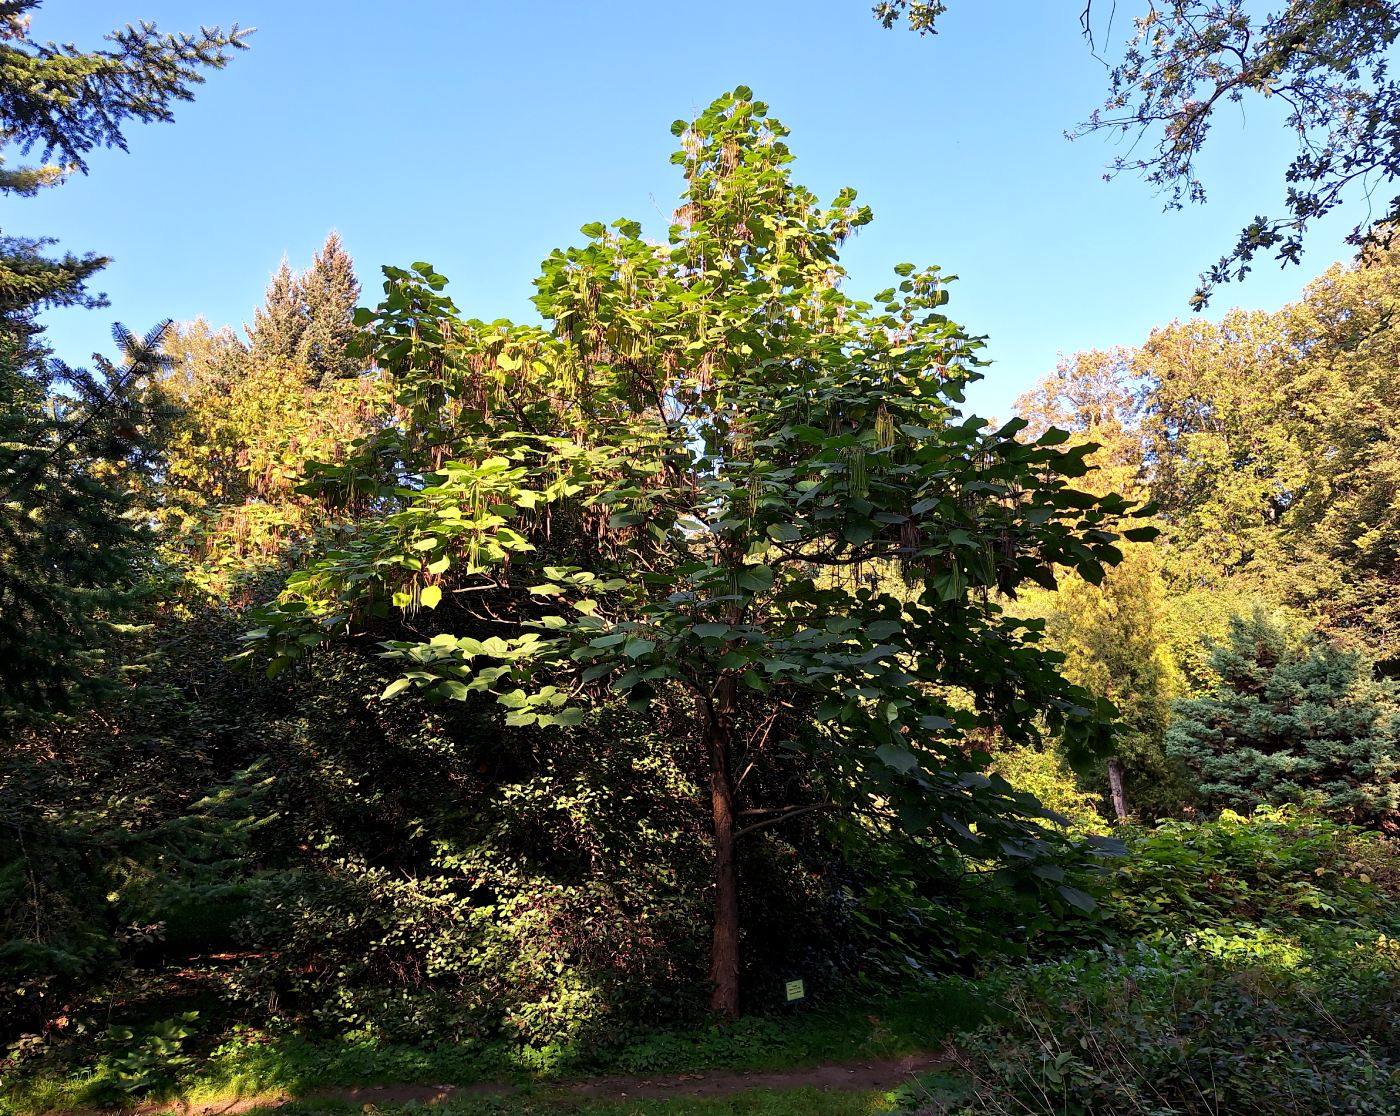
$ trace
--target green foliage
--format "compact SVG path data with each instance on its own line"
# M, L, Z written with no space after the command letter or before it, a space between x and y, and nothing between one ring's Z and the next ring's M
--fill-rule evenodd
M249 332L250 346L254 357L269 363L289 363L295 359L306 324L306 311L302 281L293 273L288 260L284 257L268 286L263 304L254 311L254 323Z
M1204 804L1249 809L1256 803L1304 803L1340 820L1374 825L1391 817L1400 805L1400 703L1394 681L1376 679L1373 664L1357 652L1345 651L1317 635L1298 639L1262 612L1232 621L1227 643L1215 647L1210 663L1220 682L1204 696L1179 702L1167 742L1168 751L1190 767L1199 781L1198 792Z
M1400 1039L1394 1019L1400 1000L1400 951L1392 938L1375 938L1362 942L1342 936L1304 950L1274 936L1237 933L1200 935L1195 941L1136 946L1120 954L1088 954L1040 967L1006 989L1003 1019L957 1040L960 1067L968 1076L962 1098L935 1110L962 1114L1027 1113L1157 1113L1186 1116L1242 1111L1271 1116L1307 1116L1325 1110L1390 1116L1400 1084Z
M0 359L0 395L6 402L0 417L0 657L7 665L0 677L0 731L114 686L115 670L103 659L132 621L149 538L140 516L145 488L153 475L164 414L156 381L167 361L158 350L167 327L163 324L141 339L117 326L113 334L124 356L119 365L98 356L96 373L50 361L38 369Z
M947 277L902 263L890 288L862 301L844 290L841 242L872 217L847 189L827 204L791 181L787 131L742 86L675 128L686 189L664 244L628 220L584 226L582 245L550 254L535 288L542 326L465 319L430 264L387 269L381 305L353 313L354 269L334 233L303 277L282 266L246 344L202 324L124 344L127 362L77 374L37 352L32 311L82 295L83 260L54 287L39 267L9 294L0 457L0 627L5 749L0 755L0 984L10 1074L53 1084L56 1107L208 1089L751 1066L909 1050L979 1022L983 996L1007 993L1016 1011L966 1038L970 1111L1202 1111L1257 1094L1263 1112L1366 1107L1395 1066L1397 867L1390 842L1328 819L1276 811L1118 828L1128 855L1110 861L1094 796L1107 755L1125 768L1133 808L1156 817L1190 800L1169 750L1199 775L1206 807L1307 800L1332 817L1383 827L1397 808L1396 697L1364 657L1237 612L1281 600L1381 655L1395 648L1394 268L1384 251L1324 277L1295 308L1158 331L1142 350L1079 354L1020 404L1026 416L996 429L958 412L981 343L946 317ZM250 602L266 598L245 641L266 671L233 673L223 665ZM781 979L797 975L813 999L803 1015L781 1016ZM845 996L912 986L917 993L866 1011ZM59 176L34 167L8 181L23 193Z
M1249 818L1230 813L1201 824L1177 821L1119 830L1129 848L1102 894L1099 911L1111 942L990 979L985 991L1004 1006L992 1022L955 1040L963 1078L951 1097L917 1089L908 1091L909 1108L956 1113L1159 1113L1191 1116L1235 1110L1294 1116L1326 1110L1391 1114L1400 1077L1400 1037L1394 1014L1400 1003L1400 878L1392 840L1326 820L1263 807Z
M1101 806L1102 796L1081 790L1076 778L1055 749L1023 746L996 750L994 757L995 770L1017 791L1031 794L1048 810L1062 818L1070 832L1085 835L1103 835L1108 832Z
M169 122L173 117L171 102L193 100L191 87L204 81L203 68L222 68L228 61L227 49L246 49L245 38L252 32L233 25L227 33L218 28L202 28L199 34L159 34L151 22L129 25L106 36L114 50L84 52L71 45L36 42L29 37L29 12L38 8L41 0L8 0L0 14L0 88L4 88L0 133L24 152L38 147L44 159L57 153L72 169L87 171L84 156L98 146L127 149L122 127L126 120Z
M326 648L292 674L297 722L270 761L277 821L261 832L269 848L298 851L261 885L241 931L250 955L227 982L239 1013L328 1036L350 1034L381 1043L460 1041L588 1054L704 1013L708 863L694 854L710 823L696 789L703 772L683 732L690 710L658 703L646 724L615 701L566 732L505 728L493 703L380 702L383 664L347 648ZM958 935L979 939L978 953L1000 953L997 937L955 908L961 865L925 846L869 856L873 835L861 829L833 834L820 811L746 839L741 900L748 917L744 971L754 1009L776 1007L781 989L774 974L801 972L813 996L825 998L863 976L880 984L903 978ZM744 785L755 808L789 802L810 776L810 763L797 754L755 755ZM926 861L905 899L922 913L916 926L888 901L887 877ZM1036 914L1034 896L1020 900Z
M1032 589L1011 606L1016 614L1045 620L1047 644L1065 656L1065 677L1115 707L1118 725L1113 756L1108 765L1078 766L1085 785L1105 792L1115 811L1155 816L1175 810L1190 796L1179 770L1162 752L1171 699L1179 692L1183 680L1168 636L1170 608L1162 568L1164 548L1153 541L1159 528L1147 524L1126 531L1123 561L1094 580L1070 574L1054 592ZM1148 474L1141 429L1141 407L1133 385L1128 350L1078 353L1015 403L1035 434L1055 427L1070 432L1070 443L1089 447L1092 470L1085 483L1092 491L1146 496Z
M76 1012L86 990L100 988L113 973L147 958L230 948L233 924L244 912L257 883L259 830L268 817L269 774L257 765L266 724L261 696L243 680L220 670L219 627L211 622L197 631L175 628L139 636L130 651L144 669L131 672L124 687L93 707L13 730L0 757L0 1035L5 1040L46 1031L65 1006Z
M356 330L352 318L360 296L360 286L354 274L352 262L337 233L332 230L302 280L307 310L305 329L299 341L297 356L324 387L335 380L356 375L364 369L364 363L355 353Z
M252 1007L275 1003L274 1015L333 1033L360 1033L400 1042L490 1037L531 1045L597 1042L598 1035L683 1017L697 1009L704 910L696 901L705 870L684 855L699 821L686 806L693 792L667 741L612 713L551 744L549 758L536 764L531 752L542 743L534 734L506 734L479 713L385 718L368 694L342 691L305 703L310 716L330 714L337 706L362 726L358 742L338 740L339 718L297 733L280 788L297 840L314 844L304 863L271 880L244 933L256 953L234 977L231 991ZM352 664L323 666L319 681L323 687ZM793 885L795 872L770 881L778 895Z
M1076 354L1016 404L1036 432L1056 425L1101 446L1088 460L1097 467L1089 482L1135 495L1144 488L1160 508L1167 617L1153 624L1192 695L1215 684L1202 637L1225 638L1229 617L1262 607L1287 609L1341 642L1375 656L1383 672L1394 674L1400 628L1395 614L1400 563L1393 494L1400 482L1400 441L1393 418L1400 408L1394 375L1398 278L1393 252L1372 247L1350 266L1335 266L1307 288L1301 300L1274 313L1233 311L1218 323L1195 321L1159 327L1139 349ZM1034 601L1033 613L1049 616L1053 605Z
M419 689L432 701L494 695L509 728L570 727L620 694L634 710L691 703L690 745L709 766L696 782L712 800L715 864L714 1007L737 1012L738 938L734 838L816 810L859 811L879 828L926 830L978 856L1034 861L1049 851L1028 819L1036 810L957 744L960 733L994 723L1014 740L1034 739L1044 719L1084 751L1100 743L1090 698L1061 680L1025 628L986 597L1028 581L1053 585L1055 566L1070 566L1095 579L1121 556L1112 527L1131 505L1075 489L1089 447L1062 448L1062 431L1023 443L1019 421L994 432L953 409L975 368L975 342L940 311L948 296L937 269L896 268L900 283L865 303L840 291L839 244L871 216L846 189L826 208L789 178L786 130L742 87L675 128L688 187L665 248L644 239L636 222L584 226L588 245L549 256L535 301L552 330L461 320L431 266L386 270L385 302L360 317L402 417L363 443L355 459L323 466L303 490L328 502L369 501L353 532L290 581L249 638L277 673L338 630L442 611L448 631L383 644L402 672L383 696ZM813 760L800 800L767 808L738 800L738 771L777 744ZM893 596L853 574L884 562L904 569L912 590ZM951 686L973 695L972 707L954 707L943 696Z
M47 259L41 253L50 240L0 237L0 662L0 734L9 734L12 723L68 706L85 684L112 680L113 666L102 655L129 620L143 538L137 494L152 477L161 415L154 383L166 362L159 349L167 326L159 326L141 339L116 326L120 365L98 357L95 373L52 361L37 341L36 315L45 307L103 304L85 291L85 283L106 261L93 256ZM148 22L111 33L114 50L89 52L30 39L27 18L39 0L12 0L0 6L0 143L64 159L63 165L0 171L0 191L26 195L59 182L69 170L87 170L84 156L97 146L125 147L124 122L170 120L172 101L188 100L204 69L224 66L229 48L243 48L246 31L205 29L198 35L161 35Z
M1275 313L1233 311L1220 323L1177 323L1158 330L1131 359L1130 369L1144 381L1142 425L1145 454L1154 461L1153 497L1160 503L1173 544L1168 579L1181 589L1202 587L1251 592L1311 614L1323 629L1385 661L1394 655L1400 628L1393 613L1400 570L1394 500L1400 444L1392 417L1396 410L1394 311L1400 284L1392 252L1371 250L1350 267L1335 266L1305 291L1303 299Z
M1158 547L1151 543L1127 544L1123 561L1094 584L1080 577L1067 577L1056 593L1037 592L1013 606L1017 612L1044 611L1047 644L1065 656L1065 676L1097 697L1112 704L1117 713L1115 759L1123 774L1127 811L1154 817L1175 812L1191 795L1180 770L1164 753L1164 741L1171 715L1171 702L1183 684L1166 639L1168 609ZM1084 773L1086 784L1103 792L1107 785L1101 764Z
M180 327L166 343L174 365L161 388L179 406L165 448L159 515L165 530L162 557L179 567L194 594L239 607L266 596L272 583L286 574L312 546L317 533L346 516L298 491L311 462L343 459L373 421L382 421L383 388L374 377L350 378L362 365L350 352L355 331L350 316L358 290L351 261L333 232L308 272L297 278L284 261L256 318L246 347L228 327L215 331L201 320Z
M1182 680L1181 697L1201 697L1219 684L1220 678L1211 665L1215 648L1227 641L1232 621L1237 617L1251 615L1258 611L1272 611L1283 626L1306 627L1303 620L1276 605L1256 591L1229 582L1218 588L1193 588L1171 594L1166 601L1166 615L1161 632Z
M112 1051L105 1060L110 1068L115 1094L143 1095L169 1086L194 1063L194 1058L184 1051L184 1043L194 1032L193 1026L198 1018L198 1012L190 1011L173 1018L163 1020L139 1034L129 1027L119 1026L111 1028L103 1038Z
M1320 818L1294 815L1284 808L1261 807L1248 817L1225 811L1218 819L1206 822L1165 821L1152 828L1132 829L1124 834L1129 854L1116 865L1101 907L1105 918L1127 940L1185 933L1198 929L1226 929L1251 924L1295 934L1311 933L1299 923L1316 923L1328 928L1353 927L1394 934L1400 927L1400 883L1393 840Z

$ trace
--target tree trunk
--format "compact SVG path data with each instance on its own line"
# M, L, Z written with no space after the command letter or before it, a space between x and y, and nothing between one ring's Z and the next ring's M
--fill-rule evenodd
M713 814L715 862L715 900L711 960L712 995L710 1002L711 1011L731 1020L739 1015L739 904L737 864L735 858L735 811L731 764L734 692L733 681L725 680L717 686L712 705L703 710L706 743L710 764L710 784Z
M1112 805L1117 822L1125 822L1128 817L1128 812L1123 782L1123 773L1121 761L1116 757L1107 760L1107 767Z

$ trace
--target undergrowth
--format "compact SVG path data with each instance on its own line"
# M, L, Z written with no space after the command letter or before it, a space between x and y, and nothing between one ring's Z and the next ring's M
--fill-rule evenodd
M777 1017L753 1016L692 1031L661 1031L610 1046L583 1048L566 1046L530 1047L494 1043L445 1045L429 1048L394 1045L354 1036L336 1039L239 1029L206 1054L196 1070L145 1082L144 1096L202 1101L275 1092L298 1096L320 1089L353 1084L459 1084L493 1080L514 1084L557 1081L590 1075L683 1073L711 1069L759 1071L871 1057L892 1057L939 1046L951 1033L974 1025L986 1014L979 994L972 982L949 978L896 998L854 1000ZM65 1073L48 1070L8 1084L0 1095L0 1114L59 1111L120 1102L128 1097L125 1061L103 1056L94 1064Z
M742 1072L896 1055L954 1044L957 1074L903 1090L896 1101L901 1111L979 1116L1226 1116L1305 1116L1317 1112L1396 1116L1400 1094L1400 877L1393 843L1382 837L1277 809L1252 815L1123 831L1128 856L1084 884L1098 893L1099 908L1028 964L990 966L975 979L920 980L904 993L877 1000L825 1001L786 1015L761 1015L692 1030L621 1030L591 1042L537 1045L481 1040L418 1047L370 1035L220 1027L191 1012L108 1028L94 1043L73 1042L32 1058L16 1058L0 1099L2 1116L108 1105L141 1097L203 1101L273 1092L299 1097L344 1085L499 1082L526 1087L525 1095L472 1104L471 1112L611 1114L609 1106L547 1092L566 1079L611 1074L678 1074L716 1068ZM698 1102L628 1102L626 1114L736 1112L822 1116L878 1110L869 1096L807 1101L776 1093L768 1098ZM282 1113L336 1111L317 1101Z

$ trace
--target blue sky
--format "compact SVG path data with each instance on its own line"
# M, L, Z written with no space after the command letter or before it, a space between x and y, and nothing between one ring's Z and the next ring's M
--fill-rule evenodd
M475 0L80 0L51 0L33 16L34 35L91 46L110 28L143 17L170 31L233 21L258 28L250 49L210 78L172 124L130 128L130 153L96 152L90 174L33 199L7 199L6 233L57 236L65 247L114 257L96 285L111 297L110 309L50 314L50 342L70 363L109 346L113 319L141 331L164 317L245 323L284 253L300 269L334 226L355 259L368 301L376 299L379 265L428 260L451 279L455 301L470 316L529 318L537 264L552 248L581 241L580 224L629 216L662 238L680 186L668 125L736 84L748 84L791 129L796 177L825 197L851 184L877 216L846 248L852 294L879 291L896 262L936 263L960 277L948 312L972 331L988 335L992 367L969 401L979 413L1007 417L1013 399L1054 367L1059 352L1142 342L1152 326L1183 316L1199 270L1222 253L1253 214L1276 211L1289 146L1268 104L1222 118L1202 167L1211 202L1174 214L1139 180L1101 180L1117 148L1097 136L1068 143L1063 134L1102 100L1107 74L1078 37L1079 0L955 0L937 38L883 30L869 15L870 0L713 0L701 5L652 0L492 3ZM1346 252L1341 239L1357 217L1347 213L1322 224L1301 269L1263 265L1249 281L1218 293L1212 316L1235 304L1272 309L1298 296L1304 283ZM1128 33L1124 3L1113 39Z

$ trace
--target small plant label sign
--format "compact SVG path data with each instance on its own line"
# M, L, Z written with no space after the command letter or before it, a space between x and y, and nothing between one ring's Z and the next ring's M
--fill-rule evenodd
M805 999L805 982L801 979L792 979L786 981L784 986L785 994L785 999L787 1003L794 1003Z

